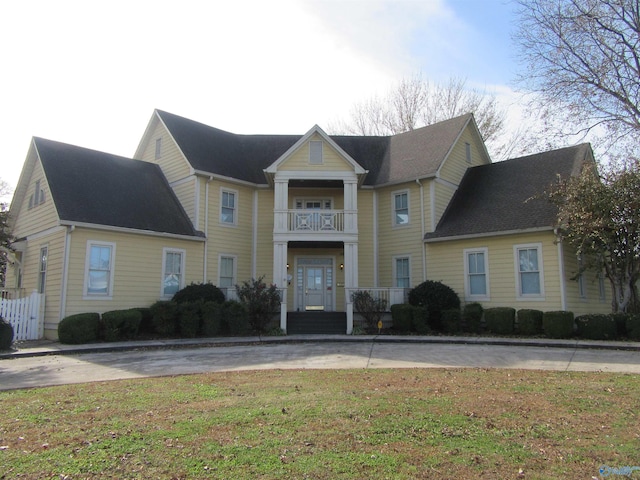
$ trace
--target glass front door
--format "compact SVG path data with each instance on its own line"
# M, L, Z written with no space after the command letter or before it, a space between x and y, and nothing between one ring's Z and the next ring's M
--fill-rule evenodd
M305 267L305 310L325 310L324 293L325 287L324 276L325 274L324 267Z
M297 310L308 311L334 311L334 300L333 284L334 280L333 269L333 259L324 257L326 258L314 257L316 258L302 258L297 261L296 289L297 293L296 300L296 305Z

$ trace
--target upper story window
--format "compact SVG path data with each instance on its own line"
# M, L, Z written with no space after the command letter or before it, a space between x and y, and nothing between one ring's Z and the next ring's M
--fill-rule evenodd
M407 190L402 192L393 192L393 225L396 226L407 225L409 222L409 194Z
M113 269L115 254L115 244L108 242L97 242L89 241L87 244L87 254L85 268L85 284L84 291L86 296L90 298L98 298L111 297L113 289Z
M479 248L477 249L468 249L464 250L465 262L465 290L467 299L474 300L488 300L489 296L488 259L488 248Z
M44 191L41 187L41 180L37 180L35 183L34 192L30 197L28 207L30 209L35 207L45 202L45 195Z
M162 137L160 137L156 139L155 146L155 157L153 157L157 160L161 158L162 152Z
M184 267L186 254L184 250L164 248L163 252L164 256L162 279L162 297L171 297L178 291L184 287Z
M235 225L237 222L237 192L228 190L221 190L221 201L220 222L224 224L231 225Z
M541 244L529 244L527 245L516 245L514 249L516 265L517 296L521 299L542 298L544 294L543 286L542 249Z
M323 164L323 141L309 141L309 160L310 164Z

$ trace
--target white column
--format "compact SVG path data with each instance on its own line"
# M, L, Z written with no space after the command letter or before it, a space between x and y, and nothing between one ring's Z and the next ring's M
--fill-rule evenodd
M358 244L354 242L345 242L344 247L345 288L358 288Z
M280 288L287 288L287 272L286 268L287 260L287 242L274 242L273 269L273 283Z
M288 190L288 180L276 179L275 181L274 202L274 232L279 233L287 233Z
M345 232L352 233L357 233L357 180L344 180L344 217L345 215L344 226Z

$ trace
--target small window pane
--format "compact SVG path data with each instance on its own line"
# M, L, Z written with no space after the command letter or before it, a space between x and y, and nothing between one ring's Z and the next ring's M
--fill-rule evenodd
M109 271L89 271L89 277L88 294L108 294L109 276Z
M234 257L221 257L220 262L220 277L219 281L220 287L234 287Z
M396 261L396 287L403 288L410 288L409 262L409 258L397 258Z
M112 248L108 246L93 245L90 247L87 292L88 294L109 295L109 291L111 275L111 260Z
M231 192L223 192L222 195L221 220L221 222L233 224L235 221L234 214L235 216L235 194Z
M163 294L166 296L172 296L179 290L182 284L182 253L178 252L167 252L165 258L165 272L163 282Z
M470 295L486 295L486 280L484 275L472 275L469 280L470 286Z
M408 224L409 220L408 207L408 196L405 192L401 194L397 194L394 196L395 224L400 225Z
M521 274L521 282L522 294L540 294L539 273L535 272L527 273L526 272Z

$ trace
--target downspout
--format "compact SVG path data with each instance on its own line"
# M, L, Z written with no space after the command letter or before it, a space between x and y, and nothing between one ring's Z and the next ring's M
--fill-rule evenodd
M561 310L566 311L567 309L567 301L565 274L564 257L564 253L562 241L561 237L559 234L558 228L554 228L554 233L556 237L556 241L558 253L558 260L560 280L561 307Z
M252 251L251 266L252 278L257 278L257 263L258 223L258 217L259 195L258 190L254 190L253 207L253 226Z
M75 224L67 227L65 238L64 250L61 293L60 300L60 316L59 321L66 317L66 304L68 280L69 260L70 256L71 234L75 229Z
M425 282L426 280L426 254L424 241L425 233L425 218L424 195L424 189L423 185L420 180L421 179L416 179L416 183L419 185L420 189L421 220L421 244L422 266L422 281Z
M374 288L378 288L378 197L377 190L373 190L373 220L372 224L373 228L373 278Z
M205 214L204 229L205 237L203 257L203 283L207 283L208 254L208 247L209 231L208 227L209 221L209 183L213 180L213 176L209 176L205 184Z

